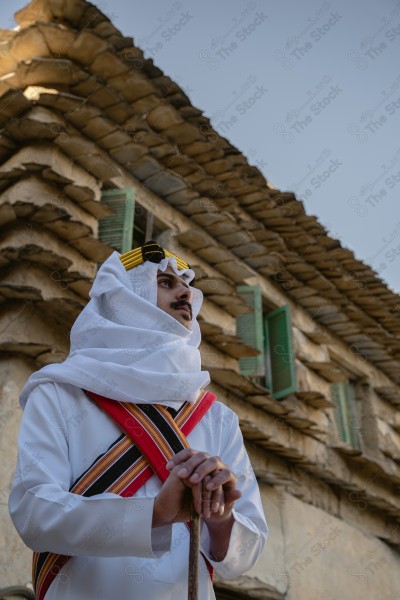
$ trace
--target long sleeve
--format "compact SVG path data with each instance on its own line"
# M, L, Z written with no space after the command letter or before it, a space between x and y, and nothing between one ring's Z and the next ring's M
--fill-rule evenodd
M152 528L152 520L154 497L142 497L139 493L130 499L106 492L88 498L68 492L74 478L71 470L68 428L75 425L67 422L61 410L56 385L46 384L37 387L30 396L23 417L19 439L19 450L17 466L9 501L9 510L15 526L24 542L35 551L47 551L74 556L94 556L105 557L132 556L156 558L171 548L171 527Z
M252 568L256 562L264 546L268 531L263 510L257 481L243 443L243 438L238 423L238 417L230 411L232 417L231 426L226 433L226 446L221 451L221 457L238 478L237 488L242 492L242 497L236 501L233 515L235 520L232 530L228 550L224 559L219 562L211 560L209 552L210 546L210 539L207 527L203 522L201 537L201 549L213 566L217 574L226 579L235 579Z

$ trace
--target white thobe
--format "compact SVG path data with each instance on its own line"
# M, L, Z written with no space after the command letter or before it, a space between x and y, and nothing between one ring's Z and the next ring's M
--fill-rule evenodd
M185 524L151 528L154 499L162 485L155 475L131 498L124 498L112 493L103 493L87 498L69 492L71 485L121 434L119 427L79 388L68 384L45 383L36 387L29 398L23 417L19 439L19 456L9 502L10 515L23 541L33 550L39 552L47 551L72 556L56 577L46 595L46 600L161 600L187 600L189 533ZM238 478L238 487L244 495L235 503L234 522L227 554L221 563L210 559L210 540L206 524L202 523L201 550L215 569L215 578L233 579L247 571L254 565L262 550L268 530L262 507L257 483L244 446L236 415L224 405L216 401L187 439L192 448L220 456ZM207 600L215 597L208 570L201 558L199 589L199 600Z

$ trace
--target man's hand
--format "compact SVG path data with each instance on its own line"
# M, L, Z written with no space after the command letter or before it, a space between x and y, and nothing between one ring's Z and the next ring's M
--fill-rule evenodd
M190 520L190 505L193 497L195 510L202 515L208 526L230 520L234 502L241 497L241 492L236 489L237 479L230 469L220 458L191 448L187 448L176 454L166 467L170 470L170 475L162 487L155 501L153 513L153 527L178 522L184 522Z

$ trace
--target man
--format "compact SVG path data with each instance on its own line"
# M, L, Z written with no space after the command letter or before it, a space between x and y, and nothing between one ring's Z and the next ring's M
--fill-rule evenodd
M238 577L254 565L264 545L267 530L256 480L247 456L235 414L203 390L209 382L209 373L201 370L199 347L201 337L197 318L202 302L202 292L193 286L194 273L186 262L150 241L142 247L120 256L115 252L100 268L90 293L91 299L71 329L71 352L65 363L50 365L33 374L20 395L24 412L19 441L19 457L9 503L11 517L24 542L35 551L34 570L37 598L51 600L187 599L189 533L186 525L192 500L202 518L199 599L215 599L210 572L227 579ZM148 441L155 446L148 454L144 446Z

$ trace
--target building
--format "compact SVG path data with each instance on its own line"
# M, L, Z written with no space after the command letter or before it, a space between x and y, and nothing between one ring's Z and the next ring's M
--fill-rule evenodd
M1 303L1 448L4 456L1 481L2 563L0 586L24 584L30 580L30 552L21 544L8 517L7 498L15 463L17 434L21 415L18 405L19 391L31 372L42 365L61 360L68 354L69 328L88 299L88 292L98 264L110 254L112 246L124 251L152 237L190 262L206 298L201 315L203 367L210 371L213 391L236 411L260 485L270 531L267 546L256 568L236 582L216 581L219 597L300 600L393 599L400 591L399 415L400 299L370 269L328 234L315 217L306 215L302 203L291 193L276 190L244 156L216 131L175 82L165 75L94 6L82 0L34 0L16 15L18 30L1 31L0 100Z

